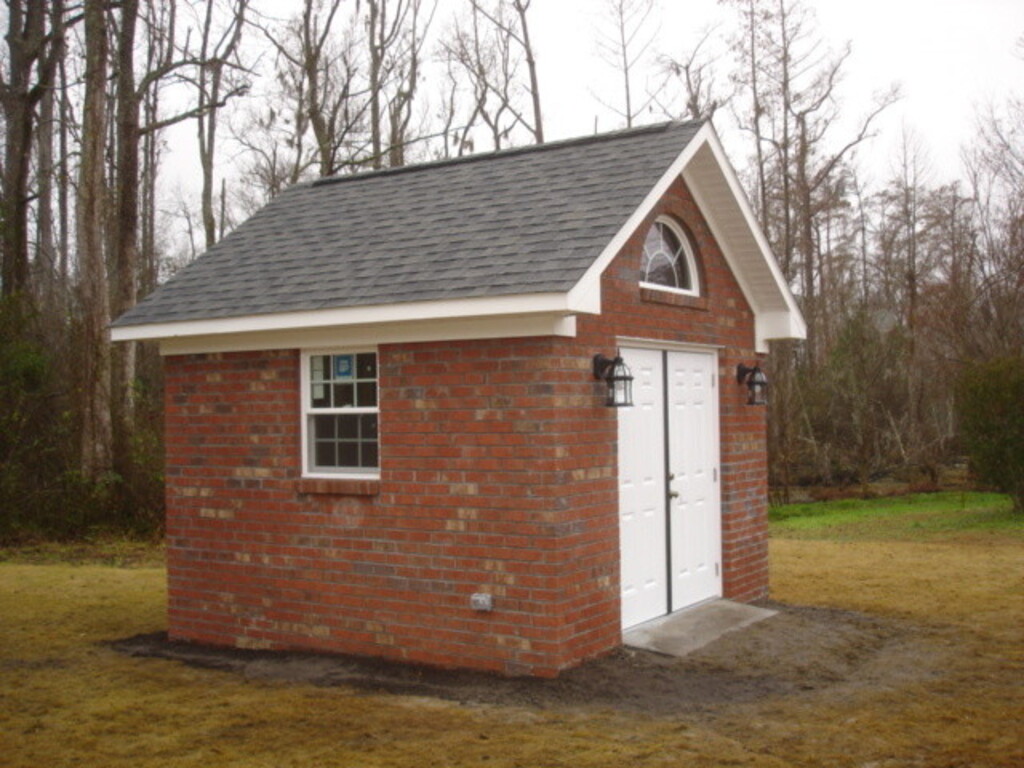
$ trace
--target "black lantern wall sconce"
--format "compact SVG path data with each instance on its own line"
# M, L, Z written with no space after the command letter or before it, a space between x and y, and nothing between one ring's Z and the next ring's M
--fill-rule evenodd
M737 382L746 385L749 391L747 405L767 405L768 378L756 363L752 368L742 364L738 364L737 369Z
M610 407L628 407L633 405L632 390L633 376L621 357L608 358L601 354L596 354L593 359L593 370L594 378L605 382L607 389L605 406Z

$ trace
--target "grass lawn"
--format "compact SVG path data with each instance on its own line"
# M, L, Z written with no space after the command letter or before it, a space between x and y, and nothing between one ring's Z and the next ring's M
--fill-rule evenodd
M895 540L908 541L986 539L992 534L1024 540L1024 520L1013 513L1010 498L1001 494L969 492L946 492L871 499L848 499L777 506L769 511L774 537L828 540Z
M914 628L914 652L895 646L871 663L919 671L887 676L885 686L862 682L879 678L872 668L833 688L766 697L678 717L651 717L610 710L459 704L421 697L370 694L344 688L268 682L168 661L124 657L106 645L112 640L165 628L165 578L159 550L118 545L0 552L0 766L249 766L676 766L1024 766L1020 729L1024 671L1020 629L1024 622L1024 521L1006 517L1000 498L938 495L859 506L838 502L774 511L772 555L773 597L778 601L861 611Z

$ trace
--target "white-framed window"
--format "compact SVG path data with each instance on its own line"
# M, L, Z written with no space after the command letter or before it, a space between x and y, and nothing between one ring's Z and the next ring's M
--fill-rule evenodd
M700 296L699 278L695 256L690 240L679 225L671 218L662 216L657 218L645 237L642 260L640 284L644 287L669 291L691 296Z
M361 349L357 350L316 350L303 352L301 359L303 476L336 478L349 477L368 479L379 477L379 393L376 350Z

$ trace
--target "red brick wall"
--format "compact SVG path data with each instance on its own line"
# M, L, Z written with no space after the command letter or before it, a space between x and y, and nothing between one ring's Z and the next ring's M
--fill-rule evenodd
M238 353L167 358L168 510L170 630L175 638L259 648L301 647L378 655L433 664L493 669L510 674L549 674L608 647L602 630L617 621L615 558L606 543L615 533L615 518L607 515L607 499L614 491L612 443L594 434L589 416L603 411L587 360L571 353L567 339L533 339L382 346L379 350L382 473L379 484L362 483L374 496L329 493L348 483L300 481L298 352ZM495 611L483 614L469 609L470 594L483 591L494 595Z
M603 407L602 391L589 374L592 354L613 352L616 334L721 346L723 545L726 595L740 600L761 597L766 590L764 410L744 406L744 393L731 376L737 362L753 361L752 315L681 182L653 215L669 211L687 224L700 244L707 299L696 308L643 300L637 281L643 226L603 276L603 315L579 318L579 337L382 345L379 349L382 471L379 483L345 483L301 480L298 350L168 357L166 394L169 620L172 637L208 643L257 648L304 648L373 655L437 665L475 667L510 674L550 675L619 644L618 533L614 410ZM468 603L474 591L494 595L494 612L475 612Z

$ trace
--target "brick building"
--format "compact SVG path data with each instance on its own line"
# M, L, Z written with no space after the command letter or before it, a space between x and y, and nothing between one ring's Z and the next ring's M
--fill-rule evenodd
M801 338L804 323L709 123L676 123L443 162L323 180L289 189L113 325L115 341L158 340L165 360L169 632L175 639L248 648L321 650L546 677L620 645L623 629L719 596L749 602L767 590L765 409L750 405L735 370L763 358L770 338ZM633 407L606 407L607 382L595 378L594 357L620 355L633 374Z

